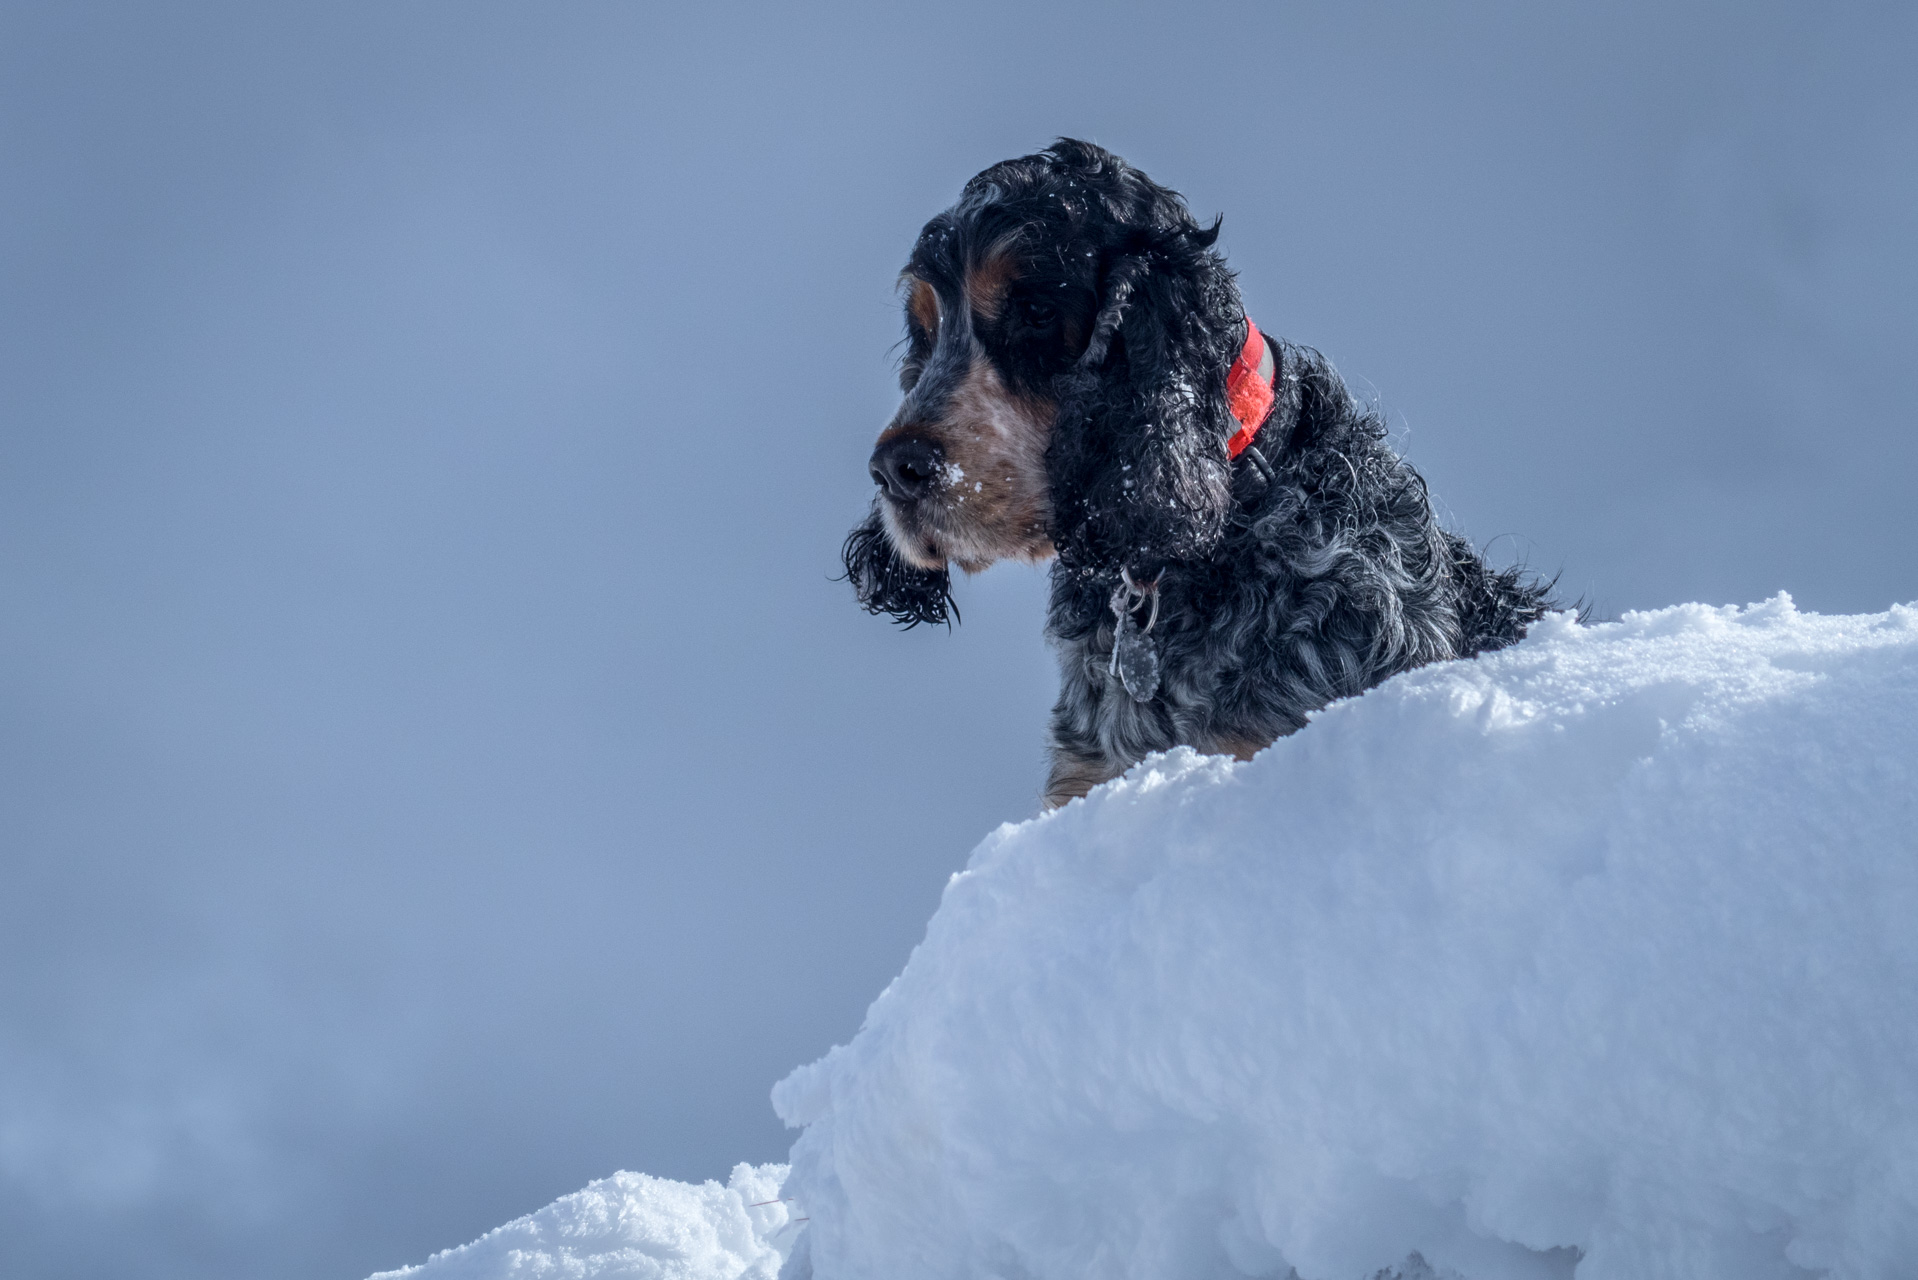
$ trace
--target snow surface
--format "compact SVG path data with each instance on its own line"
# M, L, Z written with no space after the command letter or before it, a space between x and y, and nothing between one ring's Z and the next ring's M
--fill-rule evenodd
M1784 595L1744 610L1685 605L1588 628L1553 617L1512 651L1413 672L1327 712L1246 764L1175 751L1055 813L993 833L950 884L924 940L851 1041L776 1086L774 1106L801 1134L776 1214L742 1205L768 1197L779 1170L740 1168L732 1192L621 1175L410 1273L432 1276L769 1276L785 1249L784 1280L1300 1277L1310 1280L1416 1277L1741 1280L1918 1276L1918 608L1860 617L1805 616Z
M994 833L950 885L925 939L852 1041L777 1086L774 1106L802 1126L787 1189L810 1215L810 1260L821 1278L1285 1276L1356 1280L1412 1255L1481 1280L1578 1275L1579 1280L1918 1276L1918 609L1835 619L1798 614L1783 595L1746 611L1682 606L1585 629L1559 617L1510 652L1417 671L1340 706L1244 765L1177 751L1055 814Z
M781 1165L752 1166L736 1165L726 1187L710 1180L698 1186L626 1172L593 1183L539 1211L494 1230L473 1243L436 1254L424 1265L378 1273L371 1280L508 1280L546 1280L775 1280L795 1234L802 1231L779 1189L788 1169Z

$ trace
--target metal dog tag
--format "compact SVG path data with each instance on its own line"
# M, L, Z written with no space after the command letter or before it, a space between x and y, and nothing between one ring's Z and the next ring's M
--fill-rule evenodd
M1138 629L1128 612L1120 614L1114 644L1113 663L1126 690L1135 701L1142 703L1150 701L1157 694L1161 679L1160 659L1155 645L1148 635Z

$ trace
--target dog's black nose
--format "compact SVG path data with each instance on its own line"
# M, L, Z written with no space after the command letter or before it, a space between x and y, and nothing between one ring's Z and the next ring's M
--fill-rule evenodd
M880 443L872 455L869 466L873 478L895 501L912 501L924 496L930 488L943 458L942 450L930 441L918 436L903 436Z

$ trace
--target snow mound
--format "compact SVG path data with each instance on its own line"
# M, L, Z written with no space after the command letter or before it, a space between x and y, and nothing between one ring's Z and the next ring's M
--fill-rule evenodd
M785 1191L812 1220L785 1273L824 1280L1286 1277L1351 1280L1383 1274L1596 1280L1918 1276L1918 609L1855 618L1800 615L1784 595L1745 610L1682 606L1590 628L1551 618L1512 651L1416 671L1326 712L1246 765L1175 751L1065 809L991 835L951 883L922 943L851 1041L776 1086L774 1105L802 1134Z
M775 1280L797 1228L779 1189L788 1169L779 1165L752 1166L736 1165L726 1187L710 1180L698 1186L626 1172L593 1183L535 1213L493 1230L473 1243L436 1254L426 1264L376 1274L371 1280L510 1280Z

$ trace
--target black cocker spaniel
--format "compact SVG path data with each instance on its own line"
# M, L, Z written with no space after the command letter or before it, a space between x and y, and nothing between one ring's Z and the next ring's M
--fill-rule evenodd
M949 620L949 564L973 573L999 559L1054 560L1047 632L1059 655L1064 685L1052 716L1048 804L1064 804L1152 753L1181 744L1243 758L1305 724L1308 713L1415 666L1511 645L1549 608L1548 586L1487 565L1466 541L1438 526L1422 478L1388 446L1382 419L1357 403L1317 352L1265 338L1244 314L1235 278L1180 197L1096 145L1064 138L1048 150L991 167L968 182L958 203L925 226L903 275L909 343L900 378L906 396L870 459L879 490L869 517L845 542L845 567L863 605L909 625Z

